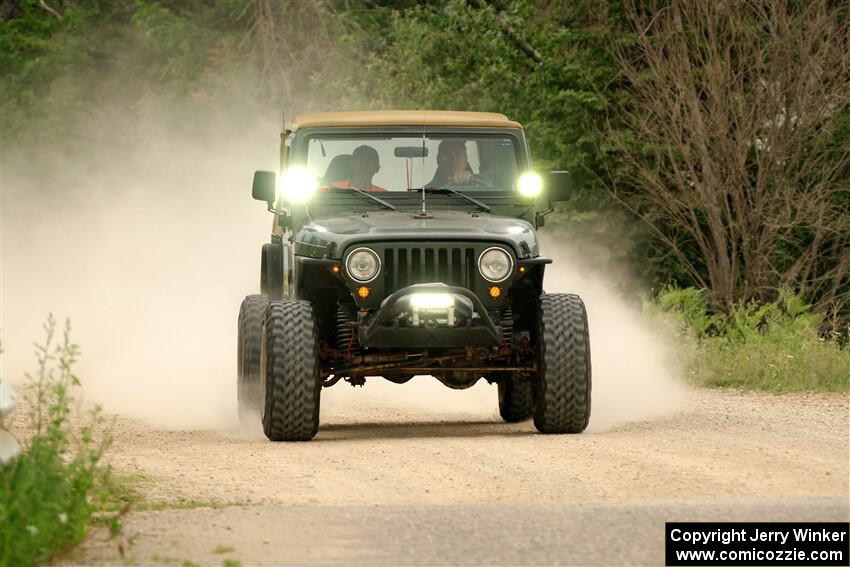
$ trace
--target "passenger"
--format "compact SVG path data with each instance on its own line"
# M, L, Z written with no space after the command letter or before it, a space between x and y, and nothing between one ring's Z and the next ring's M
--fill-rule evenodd
M333 182L333 186L340 189L353 188L359 189L365 191L372 191L383 192L387 190L372 183L373 176L380 170L380 165L379 154L373 147L366 145L360 145L352 152L352 173L351 178Z
M468 162L465 140L459 139L446 139L441 142L438 148L437 161L438 166L433 179L425 186L438 188L448 186L464 186L483 185L487 186L492 185L482 177L474 174Z
M320 183L320 187L327 188L332 187L335 182L347 180L351 178L352 174L352 155L348 154L341 154L334 157L329 164L323 177Z

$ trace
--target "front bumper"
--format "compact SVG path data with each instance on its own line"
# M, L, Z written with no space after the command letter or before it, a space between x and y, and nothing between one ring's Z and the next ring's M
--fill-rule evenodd
M359 322L359 344L365 347L401 348L434 348L489 347L501 345L501 330L492 320L481 300L471 291L466 288L437 283L411 285L398 290L383 300L380 307L376 312L365 315ZM450 305L424 306L416 299L424 296L448 298Z

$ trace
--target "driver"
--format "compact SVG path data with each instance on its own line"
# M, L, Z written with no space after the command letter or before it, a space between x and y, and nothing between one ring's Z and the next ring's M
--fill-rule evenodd
M447 139L442 141L438 147L437 160L438 166L433 179L425 186L437 188L449 186L490 185L485 179L478 175L474 174L467 160L466 142L461 139Z
M337 188L344 189L353 188L365 191L372 191L383 192L387 190L372 183L373 176L380 170L380 165L379 154L373 147L366 145L360 145L352 152L351 173L350 178L333 182L333 186Z

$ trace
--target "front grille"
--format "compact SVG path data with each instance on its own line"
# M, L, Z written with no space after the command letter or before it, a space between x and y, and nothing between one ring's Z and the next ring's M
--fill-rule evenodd
M389 294L401 288L414 284L440 282L455 286L461 286L472 290L475 279L476 261L476 249L472 246L459 246L435 244L414 244L386 247L383 251L383 270L385 281L385 292Z

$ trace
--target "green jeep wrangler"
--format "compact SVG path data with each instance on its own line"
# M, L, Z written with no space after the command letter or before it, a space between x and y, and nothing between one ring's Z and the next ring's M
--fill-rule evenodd
M591 370L588 324L584 304L577 295L543 292L544 269L552 260L540 256L536 232L554 202L568 199L571 179L567 172L534 173L522 127L502 114L436 111L375 111L301 114L287 125L281 137L280 174L257 170L253 183L253 198L266 202L274 217L271 241L263 245L261 260L261 294L245 297L238 318L238 406L242 419L260 418L266 436L273 441L311 440L318 431L321 390L342 380L361 386L369 375L402 384L416 375L431 375L452 389L469 388L481 378L497 384L499 411L504 421L515 422L533 417L535 427L542 433L579 433L586 428L590 416Z

